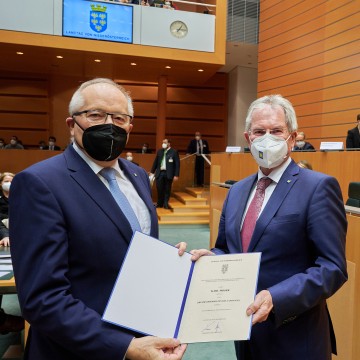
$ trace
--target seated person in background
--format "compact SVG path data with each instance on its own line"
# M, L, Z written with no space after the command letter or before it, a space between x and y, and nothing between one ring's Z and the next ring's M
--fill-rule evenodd
M313 170L312 165L306 160L300 160L297 164L299 167L307 169Z
M148 143L144 143L141 149L137 151L139 152L137 153L143 153L141 154L148 153L152 153L152 151L149 147L149 144Z
M0 308L0 335L8 334L10 332L19 332L24 329L24 320L21 316L17 316L6 314L2 308ZM9 236L9 232L5 225L0 221L0 246L6 247L10 246ZM0 305L2 301L2 295L0 295Z
M10 143L5 146L5 149L24 149L24 147L19 141L17 137L18 136L12 136L10 142Z
M46 148L46 142L44 140L40 140L42 141L39 141L39 148L40 150L44 150L45 146Z
M9 233L8 229L2 221L0 221L0 246L2 246L6 247L10 246Z
M303 132L298 132L297 134L295 146L294 146L293 150L297 151L310 150L315 150L315 149L310 143L306 142L305 141L305 133Z
M4 149L5 147L5 143L4 139L0 138L0 149Z
M48 146L46 146L45 145L44 150L54 150L58 151L62 149L60 147L56 145L56 138L54 136L50 136L48 142Z
M360 148L360 114L358 114L357 117L357 125L355 128L348 130L348 132L346 140L346 148Z
M133 161L133 154L131 152L127 152L126 155L126 159L136 165L140 165L139 164Z
M9 206L9 192L11 183L15 175L15 174L9 172L5 172L1 174L0 179L0 220L6 219L8 218Z

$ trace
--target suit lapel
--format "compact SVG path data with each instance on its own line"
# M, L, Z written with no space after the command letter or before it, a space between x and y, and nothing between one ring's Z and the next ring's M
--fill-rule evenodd
M111 220L121 233L124 240L128 243L132 236L132 230L125 216L117 204L110 192L95 173L93 171L86 163L76 152L72 147L69 147L69 151L63 152L67 162L70 175L87 194Z
M248 251L250 252L254 250L266 228L275 215L277 211L281 205L291 189L297 180L297 176L299 172L299 167L292 161L281 177L276 187L258 220L250 243Z

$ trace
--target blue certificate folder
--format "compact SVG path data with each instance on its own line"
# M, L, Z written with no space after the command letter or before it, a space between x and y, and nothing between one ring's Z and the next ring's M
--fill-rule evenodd
M191 262L191 254L186 253L182 256L178 256L178 249L162 241L139 232L135 232L103 315L103 320L122 327L147 335L178 338L184 343L238 340L245 340L250 338L251 326L251 317L246 316L246 309L253 300L255 295L261 254L257 253L208 256L203 256L196 262Z

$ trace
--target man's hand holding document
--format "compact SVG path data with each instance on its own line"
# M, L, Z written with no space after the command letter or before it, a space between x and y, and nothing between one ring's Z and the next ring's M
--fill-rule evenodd
M195 262L191 261L192 255L186 252L180 257L178 249L173 246L144 234L136 232L129 247L127 255L119 274L103 316L103 320L147 335L152 335L167 338L176 337L183 343L210 342L215 341L246 340L250 338L251 326L251 317L246 314L247 307L253 302L256 291L261 253L234 254L213 256L202 256Z

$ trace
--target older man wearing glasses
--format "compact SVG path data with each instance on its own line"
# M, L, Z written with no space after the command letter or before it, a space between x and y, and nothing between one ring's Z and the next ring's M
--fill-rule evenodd
M186 347L177 340L145 337L102 321L102 316L135 229L154 236L158 236L158 224L147 173L139 167L119 157L125 146L133 126L133 109L131 99L125 90L109 79L95 79L84 83L74 94L69 105L70 118L65 119L74 140L64 153L34 165L18 174L12 184L10 232L14 270L22 313L31 326L24 359L48 360L77 359L135 359L139 360L156 359L181 359Z

